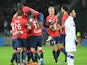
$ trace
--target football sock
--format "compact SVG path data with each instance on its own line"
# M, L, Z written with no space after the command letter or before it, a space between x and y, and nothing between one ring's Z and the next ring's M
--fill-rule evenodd
M27 50L23 50L23 57L22 61L24 64L25 65L26 65L26 60Z
M39 50L40 56L40 58L43 58L43 51L41 50Z
M70 65L74 65L74 55L70 54L69 52L67 55L67 64Z
M57 57L57 53L54 49L53 51L53 55L56 63L58 62Z
M38 54L37 49L35 53L34 52L35 56L35 62L38 62L39 55Z
M65 57L65 63L67 60L67 54L64 47L63 49L62 47L62 52L64 53Z
M13 62L16 58L16 53L15 52L12 54L11 63L13 63Z
M20 64L20 52L18 50L17 55L17 63Z

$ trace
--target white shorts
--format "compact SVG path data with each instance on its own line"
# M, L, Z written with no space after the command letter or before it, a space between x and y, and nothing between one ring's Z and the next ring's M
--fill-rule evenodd
M76 53L76 48L75 39L66 38L65 41L65 46L66 52L70 52L75 51Z

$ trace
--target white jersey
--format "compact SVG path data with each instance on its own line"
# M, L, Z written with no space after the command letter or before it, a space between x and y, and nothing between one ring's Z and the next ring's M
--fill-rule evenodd
M73 18L74 17L69 16L67 20L65 22L65 33L66 31L65 44L66 52L76 51L76 47L75 43L76 37L76 31L75 24Z

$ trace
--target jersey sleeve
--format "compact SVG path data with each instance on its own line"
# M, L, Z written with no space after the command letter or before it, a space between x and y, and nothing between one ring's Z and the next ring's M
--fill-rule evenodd
M49 26L51 21L48 16L46 19L46 25Z

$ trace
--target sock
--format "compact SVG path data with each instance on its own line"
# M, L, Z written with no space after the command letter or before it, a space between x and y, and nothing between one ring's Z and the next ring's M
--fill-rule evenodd
M40 56L40 58L43 58L43 51L41 50L39 50Z
M35 61L35 59L34 52L31 52L31 58L34 63Z
M54 49L53 54L56 64L58 62L57 57L57 53Z
M31 58L34 63L35 61L34 54L30 49L28 52L28 61L29 63Z
M57 58L58 58L60 54L60 50L58 48L57 53Z
M20 64L20 52L18 50L17 55L17 63Z
M69 52L67 55L67 64L70 65L74 65L74 55L70 54Z
M65 57L65 63L67 60L67 54L64 47L63 49L62 47L62 52L64 53Z
M21 50L22 58L23 61L23 51L25 50Z
M27 57L28 55L28 60L26 61L30 62L31 56L31 50L28 50Z
M38 53L36 49L34 52L35 60L35 62L38 62Z
M12 55L11 62L12 64L15 59L16 53L13 53Z
M27 50L23 50L23 57L22 61L24 64L25 65L26 65L26 60Z
M15 61L17 64L17 52L15 55Z

